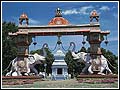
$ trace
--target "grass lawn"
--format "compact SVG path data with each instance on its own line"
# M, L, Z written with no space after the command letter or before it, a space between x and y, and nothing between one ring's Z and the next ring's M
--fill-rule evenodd
M105 89L112 88L116 88L117 90L118 86L118 82L112 83L101 83L95 84L81 83L77 83L79 82L75 79L69 79L71 80L66 80L52 81L51 80L39 81L35 82L32 84L17 85L3 85L2 88L27 88L25 89L30 88L61 88L59 89L64 88L105 88L103 89L107 88Z

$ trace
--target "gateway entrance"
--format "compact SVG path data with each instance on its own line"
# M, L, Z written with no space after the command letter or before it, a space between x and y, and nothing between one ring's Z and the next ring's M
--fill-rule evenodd
M16 38L17 50L18 50L17 57L19 58L19 62L22 61L22 64L19 64L18 69L22 74L22 72L26 72L28 71L26 61L28 57L29 53L29 47L32 42L33 42L32 39L33 38L36 36L47 36L70 35L82 35L87 37L86 42L87 40L90 45L90 53L93 57L91 58L95 59L98 56L102 54L100 45L104 39L104 36L108 37L106 36L111 33L109 32L111 31L102 31L100 27L99 21L99 17L98 13L94 10L90 13L90 23L87 24L75 25L70 24L70 22L64 18L63 19L61 11L58 7L58 9L56 9L56 13L54 18L47 24L49 25L45 25L43 26L39 25L33 26L34 25L29 25L29 20L28 16L24 13L20 16L19 21L18 31L14 33L10 32L9 35ZM63 74L63 69L61 70L60 66L57 71L58 74ZM107 38L106 39L105 43L107 44L108 43ZM25 19L26 23L24 25L23 22ZM25 65L23 66L19 66L23 64ZM85 42L81 42L84 44L85 44ZM55 69L54 66L53 69ZM92 20L95 19L94 21Z

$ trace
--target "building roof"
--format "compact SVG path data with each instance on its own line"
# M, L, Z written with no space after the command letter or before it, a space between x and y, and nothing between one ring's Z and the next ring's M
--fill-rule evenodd
M56 53L55 52L54 56L65 56L65 54L61 51L63 50L58 49Z
M99 16L99 15L96 10L94 10L89 14L92 16Z
M54 18L51 20L50 21L48 24L49 25L68 25L69 23L67 19L66 21L66 19L62 17L62 13L60 9L58 7L56 10L56 14Z
M65 55L62 51L63 50L58 49L54 55L55 59L52 65L53 67L53 65L58 66L62 66L60 65L66 66L67 66L67 65L64 59Z
M24 12L20 17L19 19L28 19L28 17Z
M68 25L69 23L65 18L61 17L56 17L52 19L48 24L49 25Z
M66 62L64 61L57 61L59 62L55 61L54 61L52 65L53 67L53 65L60 66L67 66Z

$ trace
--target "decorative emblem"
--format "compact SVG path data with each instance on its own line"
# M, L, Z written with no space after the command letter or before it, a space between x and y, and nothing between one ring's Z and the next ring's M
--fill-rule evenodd
M56 21L56 24L58 25L62 24L60 20Z
M98 23L99 19L99 16L96 10L93 10L90 14L90 21L91 23L94 18L95 18Z
M56 9L56 13L55 17L62 17L61 11L60 8L58 8Z
M17 63L20 68L21 66L21 68L25 66L25 62L23 61L18 61L18 63Z
M20 16L19 20L19 24L22 25L23 20L25 20L27 25L28 25L28 20L29 20L27 15L24 13Z

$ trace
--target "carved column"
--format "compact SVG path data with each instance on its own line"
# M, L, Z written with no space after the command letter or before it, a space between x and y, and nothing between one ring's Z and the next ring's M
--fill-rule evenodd
M101 53L100 45L103 40L103 38L101 34L100 35L100 31L99 33L97 32L91 32L87 37L87 41L89 42L90 46L90 52L92 55L96 55Z
M95 60L95 62L96 62L96 60L98 60L98 56L101 56L102 52L101 52L101 46L100 45L102 41L104 40L104 38L103 35L101 34L101 31L99 27L101 26L98 24L98 26L97 27L94 27L94 23L92 23L93 26L90 28L90 33L87 35L87 40L89 42L90 45L90 54L92 59L92 64L94 63L93 68L95 69L93 71L99 71L101 69L99 68L100 63L99 64L94 63L94 60ZM95 67L95 68L94 67Z
M28 34L26 33L18 33L17 37L15 38L17 38L16 42L18 51L17 55L18 57L17 63L18 69L20 72L27 72L27 60L29 52L29 46L32 41L32 37L28 36Z

